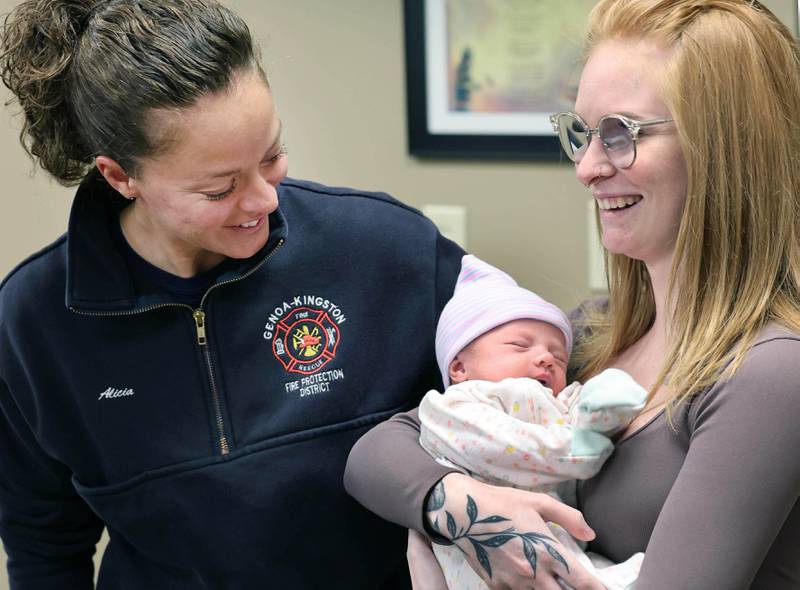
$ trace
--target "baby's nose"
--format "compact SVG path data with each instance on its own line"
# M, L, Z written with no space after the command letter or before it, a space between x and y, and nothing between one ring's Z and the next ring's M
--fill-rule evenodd
M538 366L543 366L550 367L554 362L554 358L552 354L547 350L542 350L536 353L535 361Z

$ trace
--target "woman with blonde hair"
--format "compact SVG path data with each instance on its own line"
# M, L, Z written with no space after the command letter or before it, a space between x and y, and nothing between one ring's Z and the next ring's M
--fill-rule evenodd
M582 381L609 367L623 368L650 391L648 404L616 441L617 449L599 474L579 489L578 507L593 529L581 519L581 514L544 496L488 486L435 466L415 447L417 416L409 412L371 431L352 451L345 480L349 491L374 512L434 537L426 525L448 513L457 531L473 522L475 511L497 528L546 534L544 520L556 521L596 552L618 562L646 550L637 587L650 590L704 588L799 588L800 562L795 558L800 536L800 463L791 458L800 444L800 309L800 49L789 31L760 3L748 0L601 0L591 12L585 62L574 112L555 114L552 121L578 178L591 192L597 204L602 241L607 252L608 301L583 305L573 316L576 342L571 376ZM533 552L512 541L481 545L492 572L478 562L472 541L457 542L490 588L558 588L560 580L579 590L601 588L561 547ZM441 531L437 542L447 542L448 531Z

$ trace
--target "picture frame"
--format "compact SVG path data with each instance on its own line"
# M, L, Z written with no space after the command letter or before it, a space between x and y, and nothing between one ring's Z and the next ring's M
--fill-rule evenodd
M589 11L595 0L537 0L533 2L515 2L511 0L404 0L408 142L409 154L419 157L508 159L566 161L549 120L550 113L572 109L580 68L580 45ZM513 49L503 52L504 43Z

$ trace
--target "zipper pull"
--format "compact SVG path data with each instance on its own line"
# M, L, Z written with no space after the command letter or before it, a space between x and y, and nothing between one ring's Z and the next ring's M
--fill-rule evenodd
M194 311L193 315L196 325L198 345L205 346L207 342L206 338L205 323L205 313L199 309Z

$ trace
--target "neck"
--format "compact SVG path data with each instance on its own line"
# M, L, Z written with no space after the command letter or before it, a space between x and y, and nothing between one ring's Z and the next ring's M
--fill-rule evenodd
M646 265L650 277L655 306L655 317L652 326L635 342L610 361L610 365L626 371L638 382L648 390L654 387L662 368L669 349L669 337L675 304L670 302L667 295L672 261L671 256L660 262L647 261ZM667 393L663 386L649 403L650 407L659 407L664 400Z
M134 202L123 210L120 216L120 222L123 236L133 250L146 261L160 269L182 278L189 278L201 273L215 266L223 261L225 257L220 254L209 252L172 239L159 230L145 215L141 214L141 204Z

